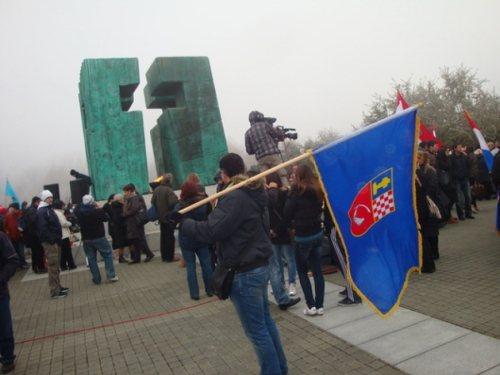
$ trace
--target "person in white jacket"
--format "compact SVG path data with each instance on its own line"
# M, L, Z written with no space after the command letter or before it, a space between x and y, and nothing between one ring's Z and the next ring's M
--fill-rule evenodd
M70 237L71 233L69 228L73 225L66 218L64 214L65 204L62 200L55 200L52 205L60 222L62 229L61 257L60 264L60 268L64 271L69 269L72 270L77 268L74 261L71 248L70 241Z

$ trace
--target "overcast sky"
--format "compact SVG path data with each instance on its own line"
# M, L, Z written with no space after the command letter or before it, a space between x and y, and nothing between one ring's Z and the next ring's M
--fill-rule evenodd
M0 185L0 204L4 203L5 181L7 177L22 200L40 192L43 184L58 182L69 189L69 171L72 167L86 174L87 168L78 98L78 86L81 63L85 58L115 58L138 57L141 83L135 94L135 101L131 109L143 111L148 164L154 165L149 132L161 110L146 110L143 95L146 72L156 57L177 56L208 56L210 62L225 132L230 143L242 145L249 111L258 110L268 116L277 117L280 124L297 129L300 140L316 137L319 130L332 128L343 135L359 124L375 94L385 95L393 90L393 81L430 79L438 76L439 68L463 65L476 71L478 77L489 80L488 89L500 89L500 55L497 38L500 34L500 2L496 0L425 0L415 1L393 0L340 1L334 0L201 1L145 0L0 0L0 7ZM156 171L150 167L150 180L156 178Z

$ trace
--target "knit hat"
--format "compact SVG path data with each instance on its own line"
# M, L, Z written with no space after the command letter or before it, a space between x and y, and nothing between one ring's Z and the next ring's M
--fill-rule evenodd
M90 195L85 195L84 197L83 195L82 201L84 205L90 205L93 201L94 203L94 198Z
M37 196L34 196L32 199L31 204L33 205L37 202L41 200L41 198Z
M42 190L41 196L41 200L44 201L49 198L53 197L53 194L48 190L44 190L43 192Z

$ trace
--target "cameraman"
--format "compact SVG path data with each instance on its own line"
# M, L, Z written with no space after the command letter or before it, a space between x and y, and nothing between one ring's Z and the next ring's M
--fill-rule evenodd
M245 142L246 150L249 155L253 155L255 154L260 171L262 172L279 165L282 161L279 155L279 150L277 144L282 137L282 136L270 123L266 122L263 114L257 111L252 111L249 115L249 121L251 126L245 134ZM284 186L289 186L286 170L282 167L278 172L278 173Z

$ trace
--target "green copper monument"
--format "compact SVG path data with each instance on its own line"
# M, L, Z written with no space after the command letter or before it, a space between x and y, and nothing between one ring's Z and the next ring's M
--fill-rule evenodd
M203 184L214 184L213 177L218 171L218 165L220 158L228 152L217 99L208 57L161 57L156 58L146 74L147 83L144 92L147 108L155 108L162 109L162 114L157 120L157 124L151 131L151 135L158 176L170 171L174 176L174 187L178 188L190 173L197 173Z
M132 183L143 193L149 191L145 144L142 111L127 112L133 103L133 94L140 82L139 73L138 58L117 58L115 59L85 59L82 64L80 75L79 90L79 97L89 174L93 180L93 194L95 199L102 200L107 199L110 194L118 193L125 184Z

